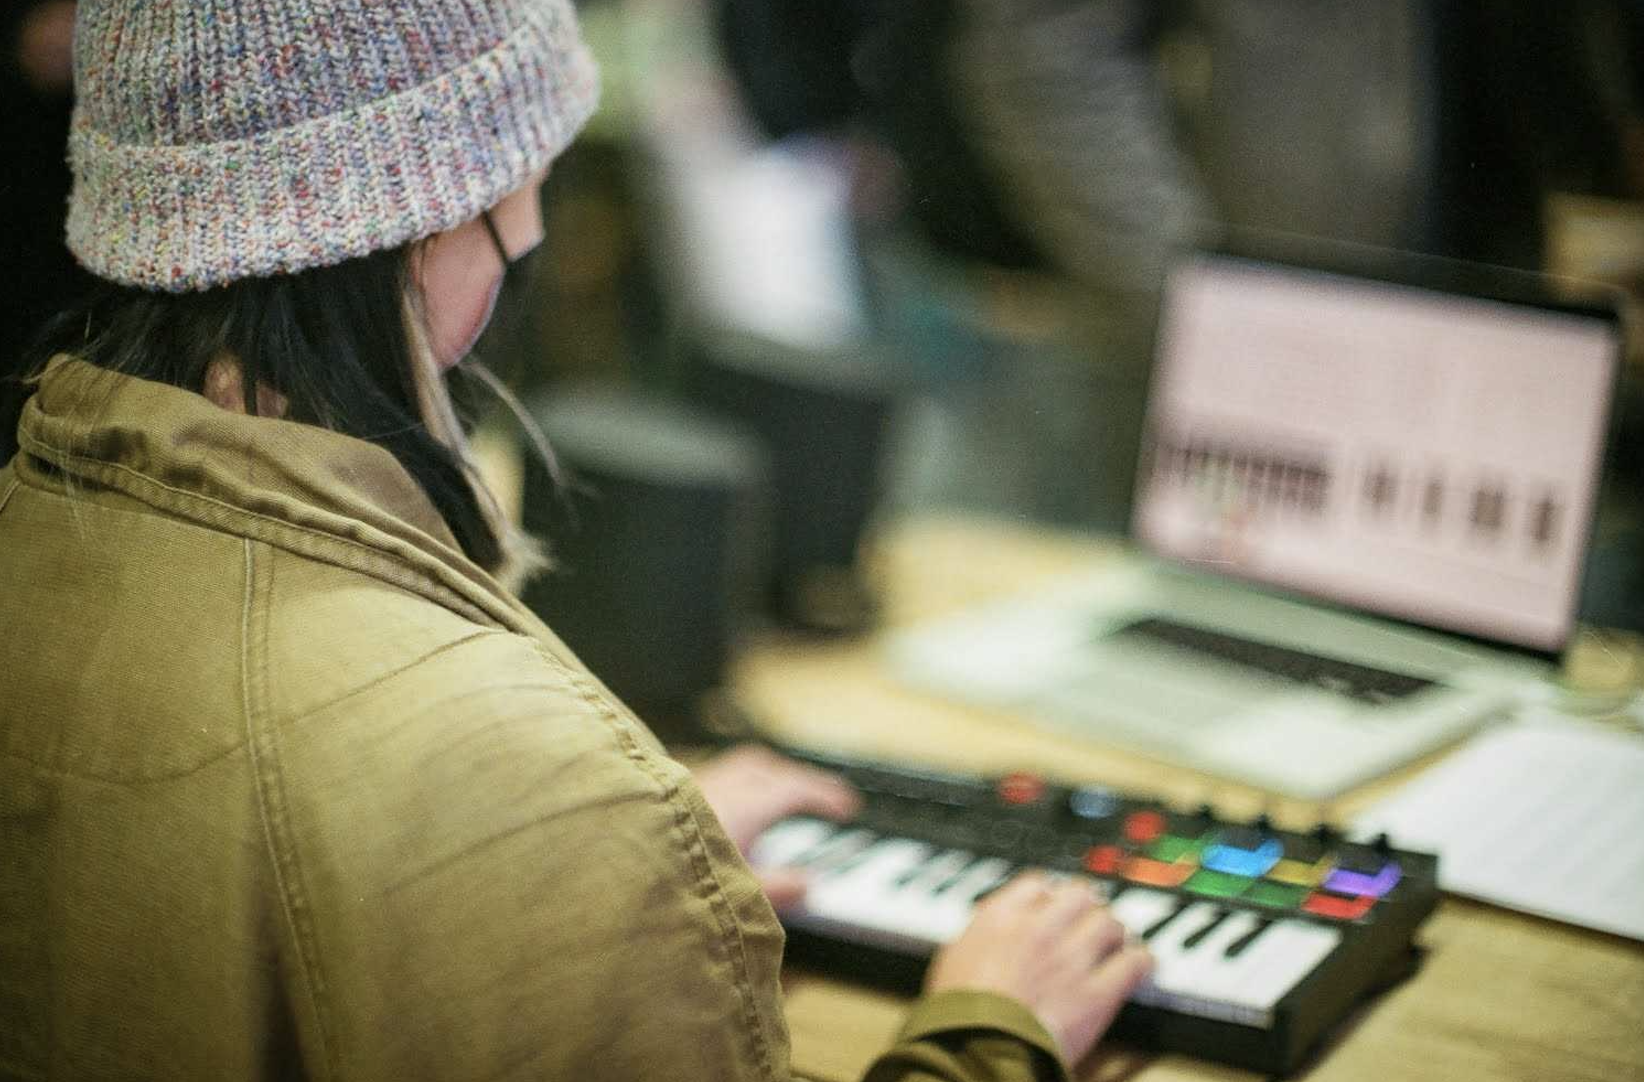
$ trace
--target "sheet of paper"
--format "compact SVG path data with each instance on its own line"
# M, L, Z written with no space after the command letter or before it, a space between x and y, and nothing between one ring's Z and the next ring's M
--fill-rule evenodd
M1355 825L1365 835L1386 831L1398 847L1440 853L1439 879L1442 889L1553 919L1644 940L1644 734L1539 713L1481 735L1360 818Z

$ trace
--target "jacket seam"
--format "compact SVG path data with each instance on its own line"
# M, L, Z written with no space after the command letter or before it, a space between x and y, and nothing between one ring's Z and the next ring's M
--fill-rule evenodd
M320 1054L327 1076L336 1077L338 1069L324 1005L325 983L307 914L306 892L297 863L287 847L286 796L271 725L266 725L260 698L252 689L267 687L267 649L268 621L266 611L260 621L253 618L259 603L255 586L254 542L248 537L244 541L246 587L242 615L241 667L242 671L242 708L247 731L247 749L280 909L290 932L314 1017ZM252 625L256 624L265 641L254 647Z
M122 463L100 459L55 447L35 437L19 439L28 453L43 452L96 474L105 471L126 475L140 486L146 486L165 494L176 506L169 507L153 500L153 494L145 501L161 510L179 514L183 505L196 503L252 521L275 533L290 532L323 542L334 543L358 554L380 576L394 582L393 571L403 569L405 562L368 543L301 524L280 519L203 494L175 487ZM432 581L439 590L458 599L460 604L501 623L505 623L483 604L464 596L463 592L432 576L423 575L423 579ZM135 498L143 497L127 492Z
M388 672L379 675L366 682L351 687L330 699L287 716L284 725L291 726L307 722L317 715L340 705L355 697L376 689L402 676L419 666L452 651L484 638L509 634L503 631L483 629L439 645Z
M21 486L21 482L16 475L14 470L11 482L7 487L3 494L0 494L0 512L3 512L12 497Z
M125 775L110 774L69 768L11 750L0 751L0 757L24 763L56 776L122 787L128 787L175 781L189 777L239 753L246 746L242 741L215 752L198 762L174 771Z
M709 904L734 974L736 993L741 1002L743 1022L750 1033L762 1076L776 1078L764 1023L753 994L745 941L738 923L730 911L723 886L709 861L694 812L678 795L678 787L662 777L648 755L644 754L612 708L606 696L592 681L566 668L569 684L596 713L618 742L623 752L657 787L661 797L673 813L675 831L681 836L697 880L712 885L704 900ZM545 660L553 661L538 642L532 645Z

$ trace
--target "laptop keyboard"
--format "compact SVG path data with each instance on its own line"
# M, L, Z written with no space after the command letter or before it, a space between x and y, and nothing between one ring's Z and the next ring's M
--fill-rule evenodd
M1107 633L1104 637L1139 638L1205 655L1295 683L1309 685L1365 703L1380 704L1404 698L1434 685L1433 681L1365 666L1160 618L1144 618Z

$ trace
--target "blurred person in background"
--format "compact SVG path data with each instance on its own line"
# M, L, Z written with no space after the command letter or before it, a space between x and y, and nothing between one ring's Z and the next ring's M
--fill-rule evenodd
M903 188L899 221L931 247L934 267L879 283L882 311L911 310L905 352L921 353L931 301L951 269L1004 288L963 298L980 326L935 350L950 384L936 389L963 417L951 428L976 447L929 456L953 464L955 488L974 488L1011 455L1039 463L1004 486L1028 510L1078 508L1077 499L1048 500L1045 493L1091 480L1068 461L1099 462L1098 474L1127 479L1133 467L1159 289L1173 251L1229 230L1368 246L1390 253L1418 252L1540 269L1543 255L1542 202L1553 190L1639 196L1639 5L1606 0L1552 6L1523 0L1481 7L1440 0L1287 3L1280 0L907 0L861 0L818 8L795 0L767 0L761 18L749 17L753 0L718 0L727 56L768 132L827 129L888 151ZM1040 282L1059 305L1043 329L1013 326L1005 299ZM1086 517L1100 526L1122 527L1128 498L1113 483ZM987 373L979 387L966 389L967 367ZM864 229L870 259L882 236ZM883 192L882 169L864 189Z
M539 191L550 164L595 110L596 71L565 0L236 0L211 5L83 0L79 10L68 244L100 285L61 316L0 409L0 668L0 1074L8 1077L329 1078L788 1079L788 1046L778 982L783 937L772 908L802 896L804 880L779 872L757 880L741 856L760 831L795 811L846 818L857 798L836 778L745 748L688 773L512 593L543 556L501 516L471 460L447 385L487 322L506 272L543 238ZM871 1080L1053 1079L1090 1050L1150 963L1086 886L1023 876L980 905L973 926L934 960L924 997Z
M62 309L85 281L63 241L70 177L65 155L72 95L72 40L75 6L72 0L12 0L0 14L0 173L0 266L6 271L0 314L0 374L12 371L28 339L46 319Z

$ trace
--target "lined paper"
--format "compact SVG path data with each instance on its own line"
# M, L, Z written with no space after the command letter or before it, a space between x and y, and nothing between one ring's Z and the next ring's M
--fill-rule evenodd
M1354 826L1365 836L1385 831L1398 848L1439 852L1439 881L1443 890L1564 922L1644 940L1644 735L1550 715L1538 715L1487 731L1361 817Z

